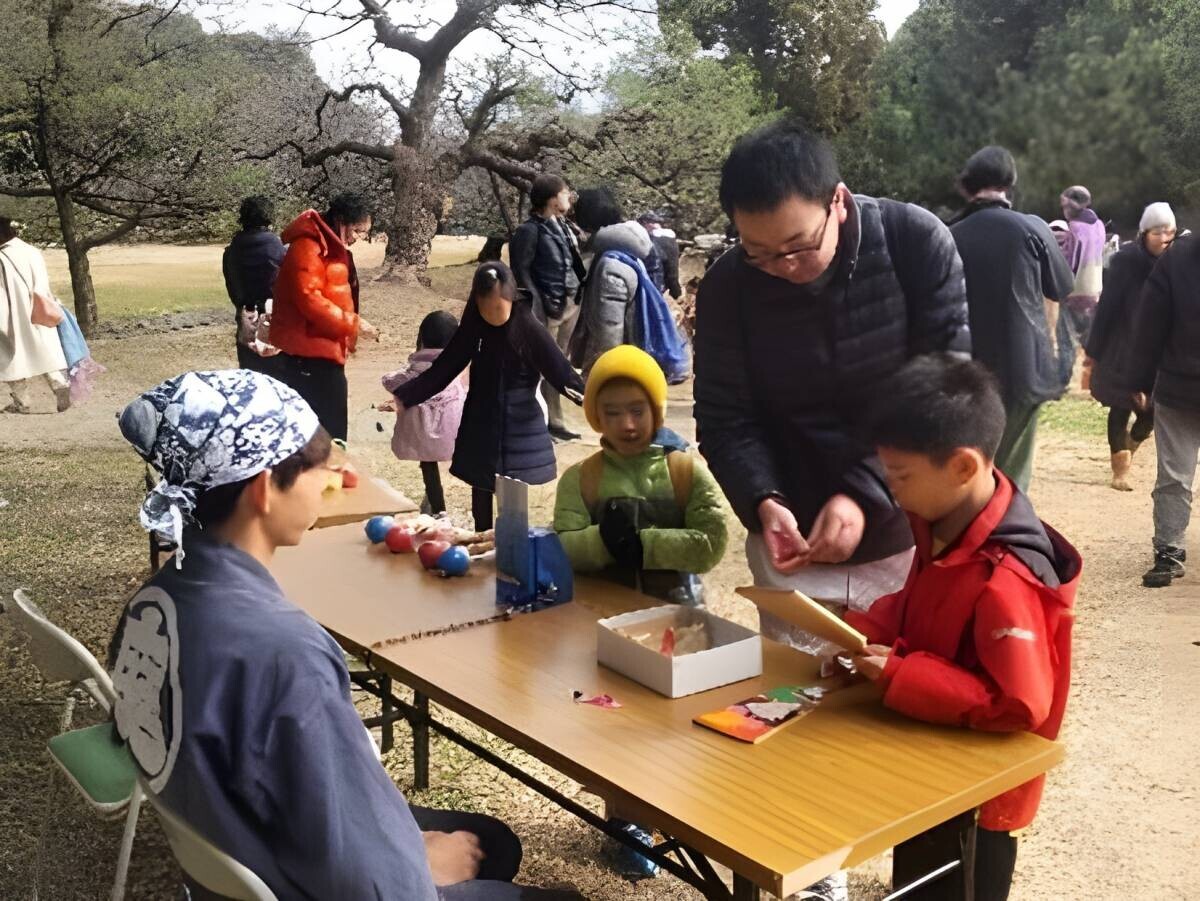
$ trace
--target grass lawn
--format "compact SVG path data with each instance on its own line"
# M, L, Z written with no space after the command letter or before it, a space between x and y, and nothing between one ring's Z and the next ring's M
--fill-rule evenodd
M221 271L222 245L167 245L145 244L101 247L91 253L89 259L101 318L148 317L200 309L223 308L229 304ZM430 254L430 268L456 266L474 260L483 242L482 238L437 236ZM69 299L72 295L65 250L49 249L45 253L54 291L60 298ZM354 249L356 262L361 271L374 269L382 263L385 244L379 241L368 244L357 244Z

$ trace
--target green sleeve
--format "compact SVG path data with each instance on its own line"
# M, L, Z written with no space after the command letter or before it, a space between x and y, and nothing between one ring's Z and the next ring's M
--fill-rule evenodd
M692 492L685 513L685 527L678 529L646 529L641 532L645 569L662 569L693 573L705 573L714 568L723 557L728 537L725 505L722 493L711 473L699 458L694 463Z
M601 539L598 526L592 524L591 516L582 498L580 484L581 466L577 464L566 470L561 477L557 489L553 524L574 570L581 572L597 572L615 562Z

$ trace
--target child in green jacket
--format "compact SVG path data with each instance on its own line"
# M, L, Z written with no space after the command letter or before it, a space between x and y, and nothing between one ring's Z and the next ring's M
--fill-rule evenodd
M675 603L701 604L698 574L709 571L721 560L728 540L723 495L704 463L690 454L651 444L665 417L667 386L661 368L647 353L631 345L620 345L599 357L591 370L585 391L584 410L590 425L602 435L602 451L565 471L557 488L554 527L576 571L601 574L646 593Z

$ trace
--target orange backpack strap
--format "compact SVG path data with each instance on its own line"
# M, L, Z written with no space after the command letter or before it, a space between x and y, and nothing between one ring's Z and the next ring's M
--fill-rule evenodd
M694 478L694 458L685 451L674 451L666 455L666 460L671 481L676 504L681 512L686 512L691 496Z
M604 468L604 459L603 452L597 452L583 460L580 466L580 491L582 499L586 508L595 520L595 511L599 498L599 490Z

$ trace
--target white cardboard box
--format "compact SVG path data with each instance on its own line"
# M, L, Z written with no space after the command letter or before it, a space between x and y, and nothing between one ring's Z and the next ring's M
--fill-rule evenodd
M663 605L598 620L597 649L599 663L668 697L677 698L762 675L762 648L760 634L702 610L674 605ZM712 641L710 649L680 656L666 656L621 634L617 630L640 626L659 631L670 625L690 625L699 620L706 621Z

